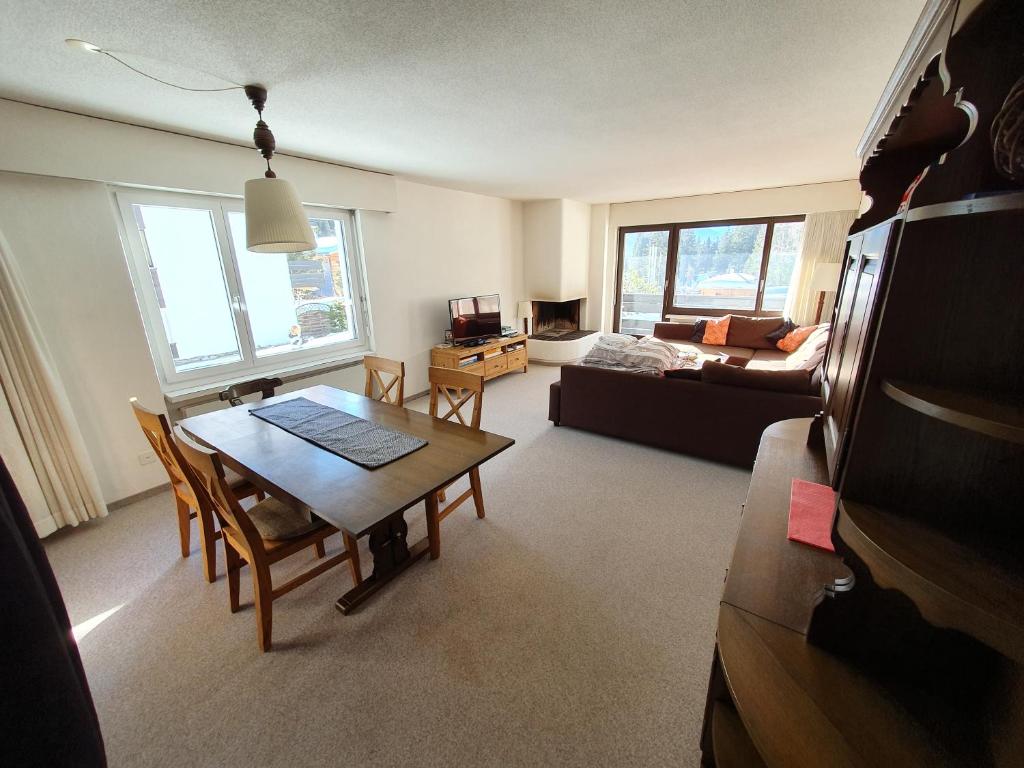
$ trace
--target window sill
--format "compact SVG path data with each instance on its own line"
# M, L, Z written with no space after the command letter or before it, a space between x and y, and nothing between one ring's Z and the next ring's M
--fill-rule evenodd
M204 383L200 385L168 387L163 388L165 401L180 408L217 398L216 395L230 385L262 377L279 377L286 383L311 376L361 365L363 357L370 351L361 351L356 353L351 353L328 360L308 361L270 370L253 370L237 375L230 376L213 383Z

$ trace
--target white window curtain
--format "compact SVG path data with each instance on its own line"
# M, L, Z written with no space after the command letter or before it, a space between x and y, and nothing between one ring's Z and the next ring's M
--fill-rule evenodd
M811 290L811 280L815 265L822 263L836 263L842 260L845 250L845 243L850 228L857 215L856 210L807 214L805 219L802 248L800 258L792 277L784 314L800 325L814 324L819 295ZM835 298L835 293L826 293L822 314L823 323L830 317Z
M26 295L8 243L0 233L0 423L0 454L25 502L38 534L44 536L63 526L72 525L107 514L100 487L64 389L56 374L26 299Z

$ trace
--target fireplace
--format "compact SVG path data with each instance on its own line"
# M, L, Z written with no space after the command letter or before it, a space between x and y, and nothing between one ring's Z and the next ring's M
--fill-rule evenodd
M562 302L544 301L532 301L532 339L549 340L568 340L581 334L581 325L580 321L583 302L582 298Z

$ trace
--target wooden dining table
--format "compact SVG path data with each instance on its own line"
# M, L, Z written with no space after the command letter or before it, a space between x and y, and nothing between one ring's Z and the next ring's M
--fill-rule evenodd
M319 385L252 403L182 419L179 423L190 435L218 452L223 462L268 494L299 509L306 509L355 538L366 536L373 559L373 574L337 600L337 609L348 614L430 550L426 537L410 547L407 542L408 527L403 512L423 501L431 511L436 511L438 490L514 444L513 439L433 417L426 414L327 386ZM427 441L427 445L379 468L367 469L249 413L249 409L301 397Z

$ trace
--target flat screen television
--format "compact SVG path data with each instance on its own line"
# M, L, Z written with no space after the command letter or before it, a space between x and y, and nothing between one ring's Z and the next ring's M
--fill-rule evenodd
M477 296L449 300L452 336L455 343L463 343L501 335L500 297L496 294Z

